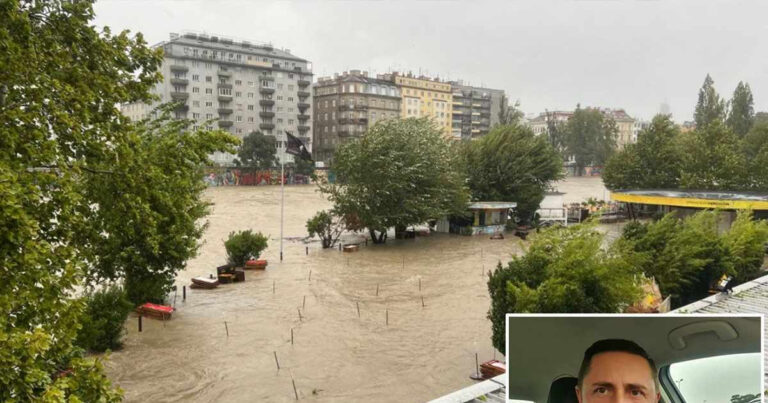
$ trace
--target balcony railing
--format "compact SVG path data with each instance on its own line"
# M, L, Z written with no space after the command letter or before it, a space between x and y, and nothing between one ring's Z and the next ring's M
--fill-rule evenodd
M260 123L259 128L263 130L271 130L275 128L275 127L274 123Z
M339 137L348 137L359 136L363 135L364 131L356 130L355 130L342 129L337 132Z
M305 132L309 130L310 130L310 126L304 125L300 125L296 128L298 128L299 132Z
M217 82L217 88L230 89L234 88L233 87L232 84L228 83L223 83L219 82L218 84Z
M299 102L297 105L300 110L305 110L309 108L310 106L310 104L305 102Z
M233 99L233 95L221 94L222 93L218 94L218 100L222 102L232 101Z
M216 73L221 77L231 77L232 73L230 71L220 70Z
M261 75L258 77L259 79L260 80L275 81L275 77L271 75Z
M303 79L299 79L297 83L298 83L299 87L305 87L311 84L312 83L308 80L301 78Z
M173 91L170 94L172 99L175 101L183 100L187 100L189 97L189 93L187 92Z
M234 112L232 108L218 108L217 110L220 115L228 115Z
M259 90L262 94L271 94L275 92L275 89L273 88L262 86L261 86Z
M171 71L183 71L185 72L189 70L190 69L186 66L182 65L171 65L170 68Z
M231 127L233 124L234 123L230 120L219 120L218 123L219 127L223 128L227 127Z
M298 114L297 116L299 120L303 121L307 121L305 120L309 119L310 115L306 114Z
M259 104L262 106L273 106L275 102L274 100L268 99L263 99L259 101Z
M172 78L171 77L170 81L172 85L188 85L188 79L184 78L174 78L176 77Z
M367 110L369 106L365 105L341 105L337 108L341 111L358 110Z
M275 116L275 113L271 111L261 111L258 115L262 118L271 118Z
M305 98L310 96L310 92L306 91L298 91L297 94L300 97Z

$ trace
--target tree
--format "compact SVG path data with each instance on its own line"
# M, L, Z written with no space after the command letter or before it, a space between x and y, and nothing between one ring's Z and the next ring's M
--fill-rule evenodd
M722 235L725 244L731 256L731 259L735 274L735 279L737 283L743 283L754 279L762 275L762 268L765 255L765 245L768 241L768 223L764 220L754 220L752 211L742 210L738 212L736 220L732 224L728 231Z
M578 105L572 117L568 121L566 125L565 142L567 152L575 158L577 176L582 174L586 166L595 165L601 166L605 164L613 153L616 146L617 127L614 120L604 116L600 110L591 108L583 109Z
M731 396L730 401L730 403L750 403L754 401L759 398L760 398L760 394L758 393L754 393L756 394L748 394L742 395L738 394Z
M90 282L123 280L128 297L133 303L162 302L172 287L176 273L184 268L188 260L194 257L206 226L203 218L208 214L210 203L201 199L206 186L202 181L204 167L209 164L209 155L216 151L233 151L238 139L220 130L191 130L192 121L172 119L170 114L175 104L160 107L157 113L159 117L133 124L122 142L114 144L113 155L93 166L112 173L85 176L81 182L80 194L84 195L93 209L77 233L89 256Z
M529 127L516 125L496 126L488 135L474 141L465 143L462 154L464 167L473 201L505 201L516 202L518 214L523 221L529 222L533 216L551 183L563 177L561 158L544 137L536 136Z
M605 235L596 229L592 222L564 227L553 227L542 231L532 242L524 256L516 257L505 266L499 264L487 281L491 300L491 307L488 316L492 323L492 339L494 347L503 353L505 352L505 314L510 313L619 313L638 300L641 294L640 288L634 277L640 272L635 252L621 249L624 245L619 244L603 249Z
M306 227L310 237L317 235L321 240L322 246L324 248L330 248L337 242L344 229L344 224L342 219L335 216L332 212L324 211L324 210L317 213L306 222Z
M340 216L344 217L347 225L356 230L367 228L375 244L385 242L387 230L392 227L401 232L408 226L418 224L454 213L463 213L468 199L468 193L462 176L457 167L457 156L452 154L449 142L444 136L442 130L426 119L411 119L397 120L391 119L377 122L361 137L341 145L336 151L333 169L337 179L335 184L321 184L321 191L326 194Z
M677 127L668 115L656 115L649 126L639 134L637 143L630 144L610 158L603 173L603 180L607 188L612 190L635 189L662 189L677 188L680 182L681 170L680 160L682 156L677 143L680 133Z
M274 136L268 136L256 131L249 134L243 138L243 141L237 152L239 161L243 166L260 170L266 170L278 165L278 161L276 157L276 140Z
M46 1L24 2L11 0L0 2L0 158L0 269L2 280L0 286L0 368L9 369L0 376L0 400L110 401L119 401L120 393L113 390L98 359L84 358L74 343L84 302L73 297L81 282L87 267L82 244L75 242L75 234L90 217L89 202L80 192L80 182L84 177L111 174L99 163L113 155L114 146L122 142L127 130L126 120L115 107L121 103L150 100L149 90L159 79L160 52L148 48L140 34L131 38L126 31L114 36L108 29L98 32L90 22L93 16L92 1Z
M231 232L228 238L225 242L225 247L227 254L228 263L240 267L244 266L249 259L257 259L263 250L267 248L268 244L268 237L259 232L254 234L250 229L245 231Z
M554 114L547 111L546 113L547 133L549 142L553 149L558 152L561 156L565 157L566 145L566 123L557 120Z
M737 136L720 121L715 121L711 123L697 128L680 136L681 158L681 186L686 189L711 190L737 190L750 186L747 182L748 174L746 160L741 151L741 145Z
M295 155L291 168L294 170L294 173L309 176L314 174L315 166L313 161L308 161Z
M749 131L753 125L755 116L753 104L754 102L751 90L748 83L745 84L740 81L735 90L730 103L730 109L726 123L729 128L740 137L744 137Z
M523 112L520 109L520 104L519 100L512 104L509 103L509 100L506 95L502 95L500 109L498 113L498 121L497 125L515 125L519 124L522 120L524 116Z
M725 101L720 98L713 86L714 82L708 73L699 92L698 99L694 114L694 118L697 129L702 129L715 122L723 123L726 117L726 106Z

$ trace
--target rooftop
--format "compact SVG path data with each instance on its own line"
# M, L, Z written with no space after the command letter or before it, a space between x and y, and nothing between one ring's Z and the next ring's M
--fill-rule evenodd
M202 46L214 49L227 50L236 50L240 52L264 56L276 57L304 62L307 60L296 57L287 49L274 47L271 43L252 41L215 34L211 34L192 31L185 31L180 34L176 33L170 33L170 40L167 42L162 42L156 46L161 46L167 43L186 43L191 45Z

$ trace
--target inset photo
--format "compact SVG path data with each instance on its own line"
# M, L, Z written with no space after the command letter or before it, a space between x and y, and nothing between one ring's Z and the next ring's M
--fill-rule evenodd
M534 315L510 314L506 318L507 384L507 400L513 402L562 403L647 402L684 403L745 403L762 402L764 388L763 315L731 314L689 315L645 315L641 314L619 315L550 314Z

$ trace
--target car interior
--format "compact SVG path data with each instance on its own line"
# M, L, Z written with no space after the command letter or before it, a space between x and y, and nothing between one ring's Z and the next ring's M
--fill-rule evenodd
M749 391L759 394L762 372L760 355L762 343L761 317L757 315L724 316L684 315L640 315L626 316L604 315L587 316L531 315L510 315L507 319L507 348L508 400L554 403L567 403L578 402L575 393L578 371L586 349L598 340L619 338L634 341L642 347L656 363L663 403L691 403L699 399L685 399L687 390L701 390L705 382L694 376L680 376L687 362L695 363L687 367L709 368L704 365L695 364L707 358L751 356L750 361L742 368L755 387Z

